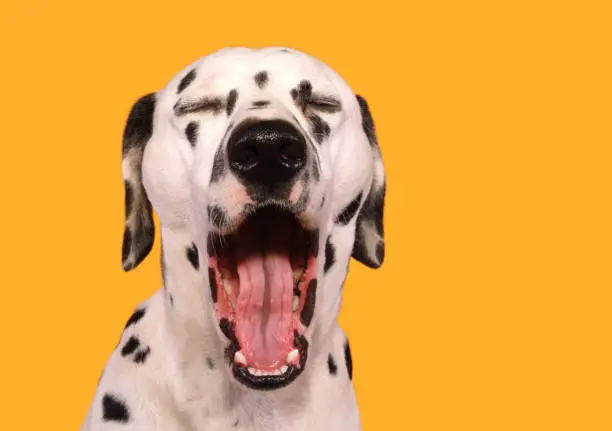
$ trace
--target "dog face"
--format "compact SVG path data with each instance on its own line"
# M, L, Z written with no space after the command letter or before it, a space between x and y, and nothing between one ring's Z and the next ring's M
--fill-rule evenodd
M317 290L323 287L339 290L346 272L344 265L335 286L325 282L332 264L347 264L351 256L369 267L378 268L384 259L383 211L385 192L385 174L372 118L365 99L353 93L347 84L325 64L301 52L283 48L227 48L203 58L176 75L162 91L142 97L133 107L124 132L123 169L126 191L126 223L123 246L123 268L129 272L148 255L154 240L152 209L156 211L163 227L188 234L199 253L192 253L205 283L211 287L210 301L221 336L230 345L226 351L233 376L242 383L254 389L272 389L288 385L304 370L316 320Z

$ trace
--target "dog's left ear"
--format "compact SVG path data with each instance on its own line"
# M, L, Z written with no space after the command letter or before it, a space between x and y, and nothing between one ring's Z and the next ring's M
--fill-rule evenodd
M359 212L356 223L355 241L353 246L352 257L370 268L379 268L383 263L385 252L383 217L386 189L385 172L380 149L378 143L373 119L366 101L362 96L356 95L361 113L363 129L371 146L374 159L374 170L370 190Z
M134 103L129 114L124 131L122 153L123 157L122 170L125 188L125 224L122 251L122 268L127 272L138 266L151 251L154 241L154 226L151 205L142 182L142 161L145 148L153 133L153 118L155 110L156 100L155 92L142 97Z

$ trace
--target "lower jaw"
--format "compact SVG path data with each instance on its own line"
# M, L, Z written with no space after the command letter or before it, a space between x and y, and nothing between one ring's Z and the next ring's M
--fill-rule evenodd
M299 353L299 357L297 365L286 365L280 375L270 374L261 374L260 370L256 370L257 375L247 366L240 364L235 361L235 354L240 351L238 345L234 340L226 350L226 356L230 365L233 376L238 382L251 389L260 390L273 390L285 387L292 383L303 371L305 368L308 355L309 344L305 337L296 331L294 335L294 345Z

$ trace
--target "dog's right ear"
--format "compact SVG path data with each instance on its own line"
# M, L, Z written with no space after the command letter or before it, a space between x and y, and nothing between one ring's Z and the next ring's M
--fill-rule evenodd
M131 109L124 129L122 153L122 172L125 188L125 224L122 249L122 266L124 271L129 271L138 266L151 251L154 241L155 232L152 213L152 207L143 185L142 178L142 161L145 148L153 133L153 118L155 110L156 100L155 92L138 99Z

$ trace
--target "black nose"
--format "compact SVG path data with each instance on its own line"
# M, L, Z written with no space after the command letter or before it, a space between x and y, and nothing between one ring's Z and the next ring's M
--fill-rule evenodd
M306 165L306 143L302 134L290 123L280 120L263 120L265 121L249 122L237 127L230 137L228 144L228 157L231 168L241 178L251 183L256 183L269 186L285 182L291 179Z

